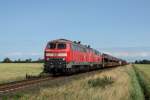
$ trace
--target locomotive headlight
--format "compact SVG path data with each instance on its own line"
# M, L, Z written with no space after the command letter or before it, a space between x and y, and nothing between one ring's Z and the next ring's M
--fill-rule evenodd
M46 53L46 56L54 56L54 54L52 53Z
M65 58L62 58L63 61L65 61Z
M67 53L58 53L58 56L67 56Z
M66 58L67 54L68 53L46 53L46 56L65 56Z

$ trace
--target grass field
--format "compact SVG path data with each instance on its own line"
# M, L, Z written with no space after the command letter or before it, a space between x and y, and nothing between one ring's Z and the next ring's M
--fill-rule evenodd
M137 73L137 75L139 79L139 81L144 90L145 96L150 99L150 63L149 65L147 64L148 65L144 64L136 64L135 67L135 69Z
M132 66L130 65L123 67L119 67L111 69L109 69L105 71L98 71L94 73L90 74L78 75L68 77L64 79L52 80L45 85L38 86L33 89L26 90L15 95L14 98L18 98L22 100L29 100L27 99L34 100L144 100L144 96L142 92L141 88L139 84L134 70ZM6 96L5 99L7 98Z
M16 63L18 64L10 63L1 63L0 66L0 84L3 83L9 82L17 80L21 80L25 78L26 74L35 75L39 74L42 70L43 64L38 64L34 63L36 64L28 63Z

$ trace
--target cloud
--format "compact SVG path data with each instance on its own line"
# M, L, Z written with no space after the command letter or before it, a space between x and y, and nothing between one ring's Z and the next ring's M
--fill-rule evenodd
M98 49L102 52L104 52L117 57L125 59L130 59L134 60L139 59L150 59L150 47L126 47L122 48L108 48Z
M36 52L9 52L11 53L4 54L4 56L9 57L23 57L30 56L28 57L33 56L42 56L42 53Z
M22 56L24 54L21 52L13 52L5 54L5 56Z
M101 53L106 53L114 56L120 58L132 61L139 59L150 59L150 48L127 48L119 49L114 48L112 49L99 49L99 51L103 52ZM32 52L34 51L30 52L21 52L17 51L19 52L11 52L0 54L1 55L1 59L6 58L4 57L9 57L13 59L17 59L19 58L23 59L28 58L32 58L34 59L41 58L45 57L43 56L43 52Z
M114 52L116 51L113 51L109 52L105 52L114 56L121 57L150 57L150 52L148 51L118 51Z

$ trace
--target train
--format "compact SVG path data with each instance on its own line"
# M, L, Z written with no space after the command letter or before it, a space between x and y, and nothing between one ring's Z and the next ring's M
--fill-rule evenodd
M127 63L126 61L112 56L108 54L102 53L97 50L94 49L89 46L81 44L81 42L73 41L65 39L57 39L49 42L48 42L44 51L44 71L45 73L58 74L66 74L82 72L94 70L100 69L108 67L112 67L126 65Z

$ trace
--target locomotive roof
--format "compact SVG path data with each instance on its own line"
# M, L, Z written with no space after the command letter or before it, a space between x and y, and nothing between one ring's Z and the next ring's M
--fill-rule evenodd
M78 45L82 47L92 49L92 48L90 48L85 45L79 44L81 43L71 41L66 39L57 39L49 42L67 42ZM93 49L93 50L94 50L95 49Z
M84 48L87 48L92 50L96 52L100 52L92 48L88 47L85 45L79 44L81 43L70 41L72 40L62 39L57 39L49 42L64 42L68 43L66 42L78 45ZM104 56L107 57L118 60L120 60L124 61L124 60L117 58L108 54L103 53Z
M57 41L62 42L72 42L72 41L65 39L57 39L49 42L59 42Z
M94 49L87 46L88 45L84 45L80 43L79 43L76 41L73 42L73 41L65 39L57 39L49 42L63 42L68 43L66 42L71 43L77 45L84 48L92 50L92 51L100 53L100 52Z

